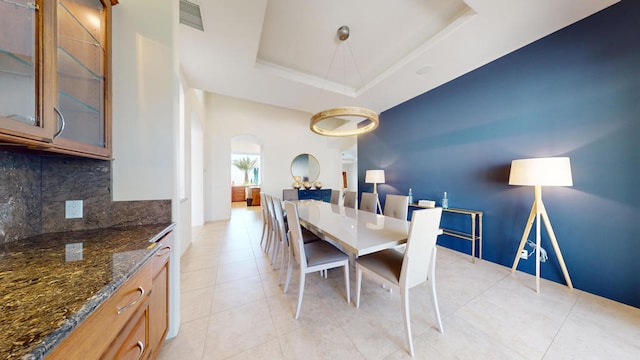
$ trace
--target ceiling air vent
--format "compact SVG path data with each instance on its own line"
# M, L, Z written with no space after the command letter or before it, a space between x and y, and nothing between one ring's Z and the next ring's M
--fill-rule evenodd
M184 24L191 27L199 30L204 31L203 23L201 15L200 6L194 3L190 2L186 0L180 0L180 23Z

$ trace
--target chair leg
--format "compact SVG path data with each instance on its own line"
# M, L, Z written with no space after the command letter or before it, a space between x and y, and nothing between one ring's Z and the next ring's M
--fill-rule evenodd
M267 226L266 221L263 225L261 236L260 246L264 249L264 245L266 232L267 230Z
M439 310L439 307L437 298L436 287L435 274L436 250L435 246L432 252L431 266L430 273L428 277L431 287L433 305L440 333L444 333L441 317Z
M408 289L400 289L403 314L403 318L405 326L406 335L409 347L409 353L413 358L414 354L410 322L409 298L409 293Z
M305 281L305 272L301 269L300 273L300 277L299 294L297 307L295 317L295 319L298 319L299 317L301 307L303 296Z
M356 307L359 308L360 300L361 289L362 275L362 271L358 265L356 263Z
M348 261L347 261L344 266L344 273L345 283L347 298L347 302L350 303L350 292L349 273L349 265Z
M293 262L291 261L290 260L287 272L287 275L284 289L284 293L286 293L288 291L288 287L290 282L292 271L293 266Z
M283 277L285 266L285 251L288 260L287 261L287 269L291 263L291 249L288 245L287 248L283 249L281 266L280 267L280 272L278 280L278 285L282 285Z
M282 247L282 241L280 238L280 236L276 236L275 246L273 254L271 263L272 265L272 269L275 270L276 270L278 256L280 252L280 248Z

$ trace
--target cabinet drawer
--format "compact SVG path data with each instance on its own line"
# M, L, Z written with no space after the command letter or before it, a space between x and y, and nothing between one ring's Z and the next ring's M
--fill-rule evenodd
M152 262L149 261L140 269L111 296L102 304L61 343L53 350L49 358L56 359L82 359L99 358L122 329L142 305L146 303L152 284L152 273L153 267Z
M160 248L155 253L153 257L153 277L163 268L164 264L168 261L174 246L174 239L173 232L169 232L169 233L159 240Z
M109 347L107 351L102 357L102 359L135 360L143 359L148 353L148 342L149 307L143 306L136 314Z

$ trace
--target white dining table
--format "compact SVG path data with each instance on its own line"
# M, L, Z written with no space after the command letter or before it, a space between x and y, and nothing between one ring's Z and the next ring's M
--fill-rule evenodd
M313 232L337 243L346 251L355 255L360 256L398 246L406 243L410 224L408 221L351 208L315 200L300 200L295 202L298 206L299 216L301 225Z

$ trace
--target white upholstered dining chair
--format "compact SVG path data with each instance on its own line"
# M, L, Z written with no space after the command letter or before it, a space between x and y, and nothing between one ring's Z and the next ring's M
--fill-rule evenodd
M281 254L280 267L280 272L278 285L282 284L282 279L285 267L285 256L287 259L287 269L292 260L292 251L287 229L287 223L285 220L281 203L279 200L273 202L274 214L275 214L276 238L278 242L279 250L277 253ZM321 240L315 234L305 229L302 229L302 239L305 244L311 242ZM278 258L274 258L273 261L277 262Z
M343 206L351 208L356 209L357 196L357 192L353 191L345 191L344 201Z
M405 220L407 220L408 210L408 196L396 195L391 194L387 194L386 197L383 215Z
M331 194L330 203L338 205L340 201L341 190L331 190Z
M439 230L442 208L418 210L413 212L406 248L404 254L392 249L388 249L359 257L356 261L356 307L360 306L360 295L363 275L390 288L399 291L401 298L406 337L408 342L410 356L414 355L410 322L409 299L409 290L429 280L431 287L433 307L438 324L439 331L443 334L443 328L437 298L435 281L436 241Z
M373 213L377 213L378 194L377 193L373 193L363 192L361 196L361 199L359 209Z
M344 268L344 278L347 298L347 302L350 303L349 266L349 256L345 254L329 243L325 241L316 241L305 244L303 242L298 211L296 204L287 201L285 204L289 226L289 235L290 243L293 248L294 256L300 268L299 292L297 306L295 315L295 319L299 318L300 311L303 297L306 274L340 267ZM290 262L288 269L284 292L287 292L292 270L293 262Z
M298 200L299 200L299 193L297 189L283 189L283 201Z

